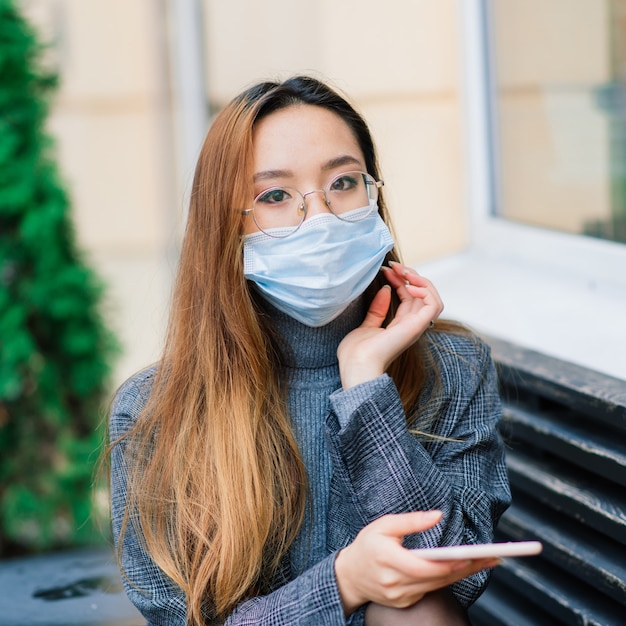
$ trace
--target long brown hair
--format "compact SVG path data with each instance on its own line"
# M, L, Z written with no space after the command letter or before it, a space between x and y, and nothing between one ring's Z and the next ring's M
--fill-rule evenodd
M340 115L353 131L364 155L368 173L380 178L373 142L364 120L346 100L320 82L308 77L294 77L282 83L261 83L244 92L221 111L208 132L197 165L164 351L149 400L139 421L126 437L129 457L128 502L118 550L129 523L138 523L138 532L155 563L186 593L189 624L204 624L207 615L227 616L240 601L267 591L282 559L302 524L308 493L307 477L290 424L279 374L279 350L259 314L253 291L247 286L243 270L241 209L250 205L252 198L252 135L255 122L276 110L299 103L325 107ZM407 351L389 368L408 411L415 406L424 380L424 350L419 341L415 348ZM382 194L378 201L382 218L389 221ZM399 260L393 251L387 260Z

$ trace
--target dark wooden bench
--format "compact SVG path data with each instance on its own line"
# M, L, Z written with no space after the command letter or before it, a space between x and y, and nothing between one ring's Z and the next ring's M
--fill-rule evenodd
M503 560L486 591L471 610L474 626L626 625L626 382L495 339L489 339L499 371L504 403L503 434L508 444L507 460L514 501L499 523L496 541L537 539L543 542L544 550L541 556Z

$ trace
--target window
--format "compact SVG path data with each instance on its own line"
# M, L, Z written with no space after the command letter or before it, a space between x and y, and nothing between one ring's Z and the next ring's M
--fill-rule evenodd
M463 27L463 66L467 137L468 203L471 219L470 248L465 252L422 268L438 285L446 304L446 314L483 332L626 380L626 238L624 234L626 194L626 0L459 0Z
M499 160L499 214L506 219L566 232L626 242L626 64L626 0L494 0L489 5L495 135Z

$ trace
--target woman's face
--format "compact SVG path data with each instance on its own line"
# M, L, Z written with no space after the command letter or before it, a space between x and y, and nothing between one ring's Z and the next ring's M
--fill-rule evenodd
M277 111L262 119L255 127L253 135L254 179L254 197L271 187L288 187L304 193L322 189L338 174L348 171L366 171L365 159L353 132L339 115L322 107L304 104L291 106ZM314 193L306 196L306 219L322 212L329 212L322 193ZM245 217L245 235L259 230L251 216Z

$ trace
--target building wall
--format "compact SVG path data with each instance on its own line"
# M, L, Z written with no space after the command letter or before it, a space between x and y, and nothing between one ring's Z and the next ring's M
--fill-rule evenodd
M462 116L460 91L459 24L457 0L392 0L383 5L373 0L321 0L317 2L297 3L286 0L271 0L261 3L244 0L206 0L203 4L207 67L206 80L209 100L218 108L243 88L260 79L276 79L300 72L311 73L328 81L348 95L369 121L379 149L385 187L403 253L408 262L415 263L459 249L465 244Z
M28 0L23 2L25 11L50 45L47 59L60 73L61 84L52 107L49 128L57 144L60 165L72 199L74 220L80 244L107 286L106 314L108 321L121 341L123 351L115 370L113 384L117 385L130 374L158 357L164 327L182 212L174 175L175 165L172 154L171 105L165 26L162 3L151 0Z

